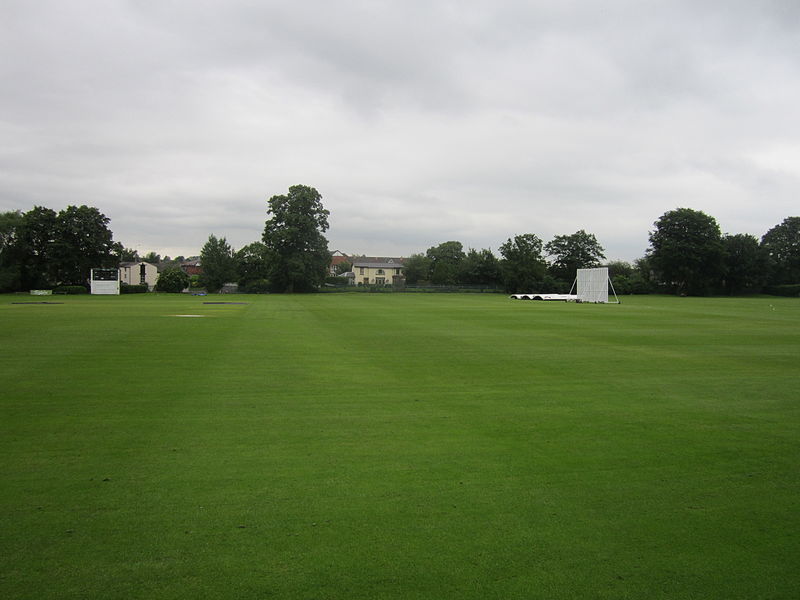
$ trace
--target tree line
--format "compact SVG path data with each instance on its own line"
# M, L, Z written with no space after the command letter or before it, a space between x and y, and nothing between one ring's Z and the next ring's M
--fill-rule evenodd
M479 284L501 287L509 293L532 291L561 293L569 291L578 268L608 266L613 285L618 294L662 292L685 295L734 294L754 293L800 283L800 217L789 217L768 231L760 240L749 234L722 234L717 221L703 212L680 207L666 213L656 221L649 236L650 246L643 257L631 263L620 261L605 262L604 249L594 235L582 230L566 235L558 235L545 244L536 234L530 233L514 236L500 246L498 258L490 249L465 249L459 241L450 241L428 248L426 252L411 255L405 262L405 275L407 283L454 286Z
M59 212L39 205L27 212L11 211L0 213L0 293L52 288L60 286L86 286L92 268L118 267L121 262L142 260L159 264L162 268L156 288L163 291L180 291L189 285L191 278L179 268L182 257L171 259L152 252L143 256L113 240L108 218L96 208L85 206L70 206ZM219 290L225 283L238 281L244 291L305 292L316 290L324 283L330 259L327 241L323 235L328 228L328 211L323 208L319 192L311 187L299 185L290 187L288 194L274 196L268 200L268 216L262 238L234 252L226 240L212 234L202 249L200 257L203 272L198 283L211 291Z
M749 234L722 234L716 219L702 212L686 208L679 208L663 214L654 224L655 228L649 235L650 246L643 261L650 274L650 280L655 291L691 295L758 293L768 288L773 292L780 293L779 287L800 284L800 217L788 217L765 233L760 240Z
M404 275L407 283L446 286L473 285L490 286L510 292L568 292L577 269L607 265L617 294L661 292L691 295L758 293L766 288L800 283L800 217L789 217L765 233L760 240L749 234L723 235L716 220L703 212L679 207L660 216L649 236L650 246L643 257L631 263L621 261L605 262L604 249L593 234L580 230L572 234L558 235L545 244L534 232L512 236L499 246L499 257L490 249L465 249L460 241L446 241L404 259ZM86 285L91 268L117 266L124 261L141 259L163 266L158 285L162 291L179 291L189 285L189 277L178 267L182 257L161 259L155 252L142 257L113 240L108 219L96 207L70 206L59 212L38 206L27 212L13 211L0 214L0 293L65 285ZM309 292L321 288L328 274L330 255L326 238L329 212L323 207L320 193L312 187L296 184L285 194L272 196L267 203L267 218L261 239L234 251L225 238L211 234L199 254L203 270L198 284L214 292L229 282L238 282L241 292Z
M0 213L0 291L4 292L53 287L57 285L84 285L92 268L118 266L122 245L113 241L113 235L108 226L110 220L96 208L84 206L70 206L58 212L48 208L37 206L27 212L15 211Z
M499 257L490 249L465 248L460 241L446 241L404 259L404 277L408 285L459 286L489 286L512 293L530 291L569 292L578 268L607 266L617 294L666 293L693 295L758 293L765 289L800 283L800 217L789 217L768 231L760 240L749 234L722 234L717 220L702 212L684 207L667 212L658 219L649 235L650 246L644 256L631 263L623 261L605 261L605 250L594 235L583 230L571 234L557 235L546 244L534 232L513 236L499 246ZM328 211L323 210L319 193L313 188L294 186L288 196L274 196L269 202L269 215L262 241L249 244L236 252L222 239L211 236L201 252L205 281L213 289L226 281L239 281L242 291L312 291L323 283L330 258L323 233L327 228ZM350 269L353 265L345 263L338 270Z

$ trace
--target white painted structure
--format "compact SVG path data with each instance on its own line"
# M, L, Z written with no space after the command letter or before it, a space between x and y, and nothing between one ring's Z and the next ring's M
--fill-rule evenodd
M597 268L577 269L577 274L575 282L573 284L573 288L577 287L577 293L578 301L582 302L597 303L609 303L609 286L615 298L615 304L619 302L608 274L608 267L599 267Z
M157 283L158 275L158 270L157 266L146 262L141 261L137 262L124 262L120 264L120 280L124 283L131 285L147 285L149 290L152 291Z
M113 268L98 268L91 270L90 282L91 288L91 294L96 295L120 295L120 286L119 269Z
M509 298L520 300L555 301L597 303L609 303L609 286L617 304L619 302L608 274L608 267L598 267L600 268L578 269L576 279L569 294L552 294L530 293L513 294ZM577 285L577 294L571 294Z

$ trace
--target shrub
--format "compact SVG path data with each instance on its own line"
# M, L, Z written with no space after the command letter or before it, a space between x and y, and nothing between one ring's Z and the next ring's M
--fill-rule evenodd
M140 284L134 285L122 283L120 287L120 293L125 294L148 293L149 289L147 284Z
M73 295L86 294L90 291L84 286L80 285L66 285L62 286L59 286L53 289L53 293L56 294Z
M264 293L268 293L270 290L270 282L266 279L257 279L255 280L249 281L240 287L240 291L244 293L257 294Z
M189 276L181 269L177 267L170 267L161 272L156 284L157 291L172 293L179 293L189 286L190 280Z

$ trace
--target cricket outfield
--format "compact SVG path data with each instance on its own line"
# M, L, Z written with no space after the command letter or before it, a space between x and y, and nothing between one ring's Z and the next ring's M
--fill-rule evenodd
M0 295L0 596L7 598L397 598L519 599L542 598L799 598L800 581L800 300L783 298L729 298L625 297L619 305L511 301L501 294L342 294L191 297L165 294L46 298L59 304L16 304L36 297Z

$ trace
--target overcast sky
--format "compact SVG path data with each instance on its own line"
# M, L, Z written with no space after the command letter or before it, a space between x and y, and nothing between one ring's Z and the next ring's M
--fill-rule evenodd
M329 246L347 253L406 256L448 240L495 251L510 236L531 232L544 240L583 229L596 235L610 259L634 260L644 254L653 222L666 211L685 206L714 215L725 233L750 233L759 237L786 217L800 214L800 3L796 0L452 0L271 1L265 0L0 0L0 211L87 204L108 215L115 239L128 247L175 256L197 254L211 233L226 238L236 248L261 238L269 197L300 183L318 188L330 213Z

